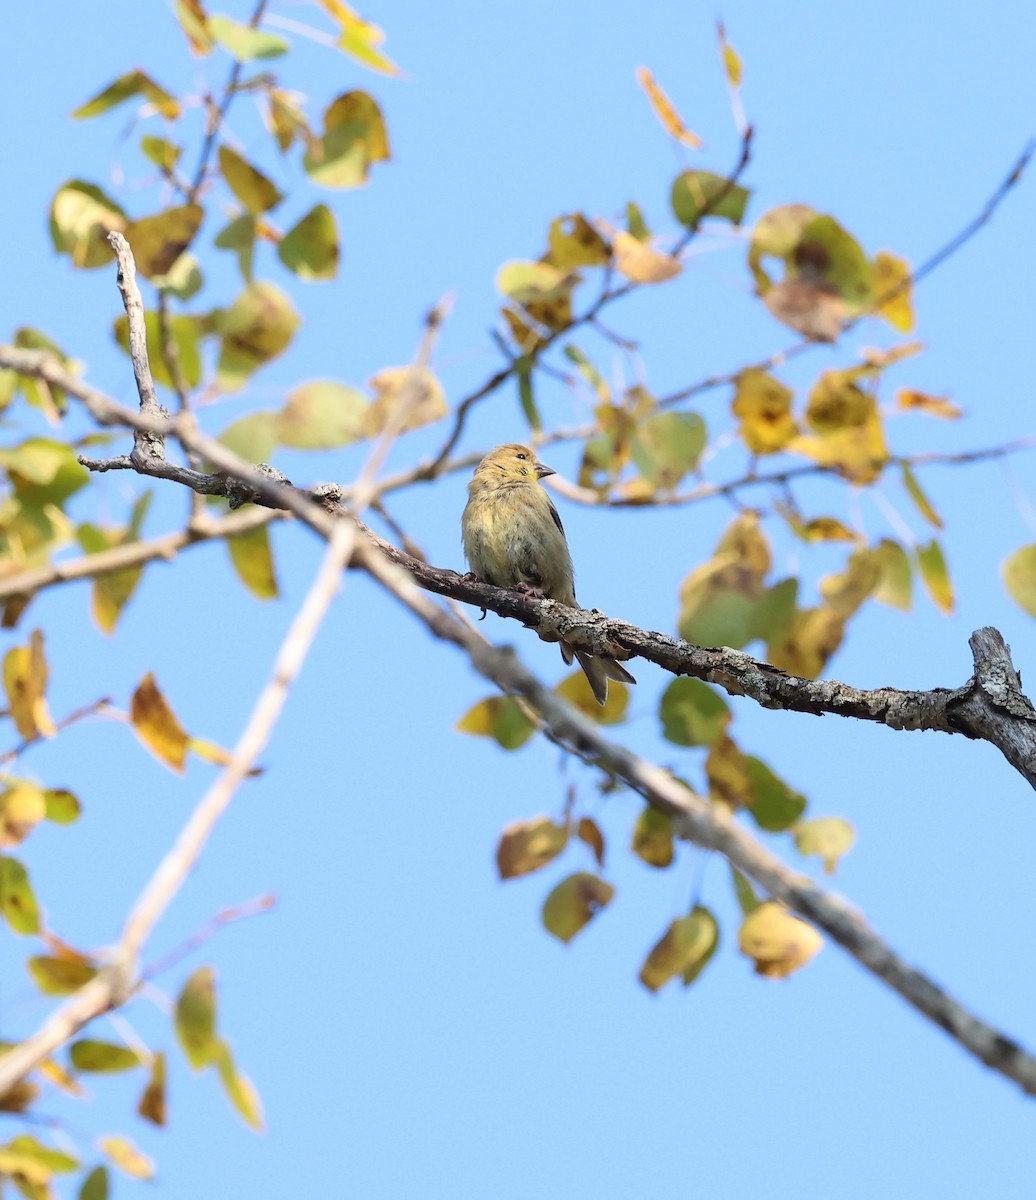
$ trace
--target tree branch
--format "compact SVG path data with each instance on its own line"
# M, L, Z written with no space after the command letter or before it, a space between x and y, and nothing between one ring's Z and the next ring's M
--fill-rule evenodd
M810 878L794 872L762 845L724 808L700 798L662 769L606 738L594 723L545 686L522 665L512 650L495 646L424 595L412 579L368 544L361 548L361 565L425 624L432 634L466 652L476 670L507 692L523 696L540 714L554 736L569 742L604 769L622 779L656 809L672 818L680 835L701 846L716 850L773 896L821 928L872 973L987 1066L1017 1083L1027 1095L1036 1095L1036 1059L994 1027L974 1016L948 993L892 950L845 900L818 887ZM1005 680L1004 697L1014 697L1010 682Z

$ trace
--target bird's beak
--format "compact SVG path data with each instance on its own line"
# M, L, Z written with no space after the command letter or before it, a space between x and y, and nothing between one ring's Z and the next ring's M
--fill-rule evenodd
M546 465L541 463L537 463L535 470L537 477L540 479L556 474L555 470Z

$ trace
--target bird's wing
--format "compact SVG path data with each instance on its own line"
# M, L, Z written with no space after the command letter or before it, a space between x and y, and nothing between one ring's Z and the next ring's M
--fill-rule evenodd
M561 519L554 504L548 496L547 501L548 507L551 517L564 538L565 534Z

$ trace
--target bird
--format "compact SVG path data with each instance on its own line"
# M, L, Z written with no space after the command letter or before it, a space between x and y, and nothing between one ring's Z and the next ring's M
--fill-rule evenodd
M557 472L540 461L529 447L512 442L495 448L480 461L468 486L468 499L461 519L464 554L473 574L482 582L505 588L529 590L576 608L573 563L561 519L541 481ZM615 659L591 654L562 640L559 647L566 665L577 659L599 704L606 704L609 679L635 685L635 678Z

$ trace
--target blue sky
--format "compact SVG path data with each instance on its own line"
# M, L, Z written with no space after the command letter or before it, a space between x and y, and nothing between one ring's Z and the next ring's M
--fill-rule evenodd
M685 903L699 865L688 847L673 872L653 872L624 850L638 806L629 797L594 802L593 779L539 743L511 755L451 729L487 687L362 578L351 577L321 633L256 782L244 789L152 942L156 958L227 906L273 890L276 910L230 928L157 984L169 996L202 961L218 966L222 1028L264 1098L269 1132L253 1136L228 1108L213 1078L191 1076L177 1054L159 996L127 1014L140 1037L172 1051L171 1128L158 1134L132 1115L142 1078L98 1079L90 1106L50 1103L88 1161L92 1136L122 1129L158 1160L160 1194L408 1198L680 1195L743 1198L1022 1195L1032 1179L1031 1105L831 947L788 983L757 980L735 949L734 907L724 864L707 864L704 897L725 920L722 950L693 989L649 996L635 980L643 955ZM458 297L435 361L452 400L496 369L494 273L505 259L538 256L551 217L577 209L614 219L633 198L660 232L672 232L667 189L681 165L633 79L648 64L707 146L693 163L725 172L738 147L715 45L713 7L663 4L411 5L385 0L369 7L406 79L383 80L304 40L279 69L319 108L347 87L370 88L385 108L394 154L363 191L317 194L263 150L253 105L242 99L229 124L244 148L294 191L281 220L324 198L340 218L344 268L334 284L297 285L268 254L257 272L290 289L306 321L291 352L204 419L214 433L302 378L335 377L355 384L412 356L425 309L447 291ZM1034 15L1014 5L729 5L721 13L745 65L744 102L757 128L749 217L794 200L833 214L867 246L921 261L978 210L1032 133ZM1036 1044L1029 877L1036 822L1031 792L989 746L755 709L737 705L739 739L809 797L812 811L850 817L860 837L834 881L898 950L1011 1035ZM127 110L87 123L67 114L133 65L184 95L228 66L189 58L167 6L109 0L101 25L92 6L16 6L7 16L5 230L0 252L0 338L22 324L41 326L87 366L91 382L130 402L133 380L109 333L120 306L111 271L74 272L51 252L44 214L67 177L93 179L137 204ZM47 629L56 716L106 694L122 703L150 669L191 732L232 743L320 555L297 528L274 533L283 599L261 606L242 591L218 545L151 569L111 641L91 624L85 584L52 591L35 602L22 625ZM1025 182L986 229L918 292L918 334L928 346L893 382L951 395L969 417L955 424L903 417L893 428L897 450L956 450L1032 433L1033 180ZM86 809L78 827L38 829L23 854L55 928L75 945L105 945L212 774L200 764L174 779L116 723L77 726L24 762L48 784L74 786ZM868 605L829 672L856 685L957 686L971 673L966 637L980 624L999 626L1025 676L1033 671L1033 623L1003 595L998 564L1035 534L1017 497L1034 501L1030 458L1009 467L931 468L922 479L941 514L959 609L946 619L920 594L909 615ZM742 252L726 234L703 238L681 281L615 309L610 323L642 342L650 386L660 394L767 355L794 340L752 300ZM585 603L649 628L674 628L679 580L708 555L730 512L716 503L660 513L599 511L561 504ZM574 851L542 873L502 886L494 878L494 839L507 821L559 810L570 778L609 832L616 903L566 949L542 932L537 911L552 882L585 864ZM392 508L437 564L458 567L462 477L398 498ZM693 772L698 760L659 739L657 709L664 673L642 663L626 737L638 751ZM23 1035L46 1014L21 968L28 946L0 934L2 1035ZM479 408L464 445L479 450L524 433L513 389ZM351 478L363 448L276 461L297 481ZM785 373L793 386L889 333L871 322ZM555 649L490 616L484 628L550 678L561 677ZM77 516L122 520L139 483L109 473ZM545 385L540 402L559 425L581 419L586 397ZM159 487L146 533L175 528L187 499ZM400 468L440 441L438 428L402 440L391 461ZM233 266L221 260L208 273L210 303L233 296ZM843 550L798 555L808 580L838 566ZM846 503L841 487L802 493L828 512ZM893 484L887 497L922 540L928 535ZM316 22L315 8L273 1L273 14ZM579 341L611 377L613 352L588 337ZM890 533L881 509L862 501L871 536ZM704 399L705 419L722 426L726 395ZM569 473L576 451L558 446L549 461Z

